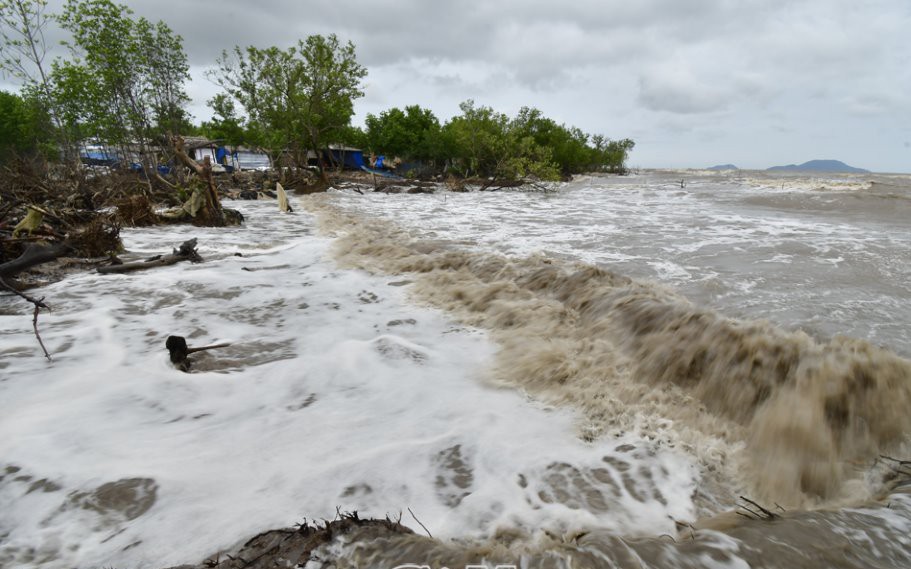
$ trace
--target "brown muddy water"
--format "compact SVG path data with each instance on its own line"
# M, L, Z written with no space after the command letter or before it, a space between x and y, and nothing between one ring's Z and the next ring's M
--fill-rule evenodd
M818 568L911 568L911 466L892 459L911 459L911 231L911 180L906 176L801 177L744 172L717 174L683 171L620 177L585 176L551 190L391 195L346 191L296 198L295 215L280 214L272 201L238 204L248 222L241 228L158 227L123 231L129 256L147 257L196 236L205 262L131 276L79 274L44 289L55 310L41 317L41 332L55 361L44 360L32 336L30 310L13 297L0 300L0 567L164 567L216 559L220 567L443 567ZM237 550L260 531L335 517L337 508L371 518L401 520L413 533L381 524L348 524L315 549ZM230 342L232 347L201 354L189 375L170 367L164 343L169 333L185 336L192 346Z
M447 544L416 537L392 536L388 543L350 543L336 552L355 566L387 566L396 561L452 567L477 561L542 567L911 567L911 500L907 494L908 467L882 457L911 457L911 329L911 179L903 176L837 176L825 178L744 173L651 172L634 178L585 177L549 193L448 194L429 196L358 196L341 194L308 198L305 205L318 214L322 230L339 237L335 255L344 266L414 279L413 299L443 308L464 323L487 330L500 348L487 382L522 390L534 399L578 410L577 435L592 444L633 433L651 448L675 448L696 460L700 479L691 493L697 519L677 522L677 533L651 536L595 528L572 535L548 535L535 545L508 535L483 543ZM648 488L649 472L550 465L550 493L541 497L584 511L610 510L612 492L627 479ZM665 499L656 489L630 493L644 504ZM767 506L768 512L750 513L740 495Z

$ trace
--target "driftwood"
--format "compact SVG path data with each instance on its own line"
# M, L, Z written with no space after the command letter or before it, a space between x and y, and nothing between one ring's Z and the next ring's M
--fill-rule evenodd
M0 265L0 287L22 298L34 306L32 322L35 336L46 358L51 361L51 357L44 344L38 329L38 317L41 309L50 310L49 306L44 302L45 297L35 298L21 292L17 287L6 280L15 276L24 271L36 266L53 261L62 256L73 249L73 245L69 240L51 245L43 246L32 244L17 258Z
M293 210L290 205L288 199L287 195L284 189L280 183L276 183L276 190L279 207L280 211L287 213L293 213Z
M46 358L50 361L51 357L43 342L38 330L38 316L41 308L48 310L51 308L44 303L45 297L41 297L40 299L36 299L19 291L0 277L0 287L5 289L33 304L34 305L33 318L33 327L34 333L43 351Z
M64 242L48 246L31 245L17 258L0 265L0 279L11 277L32 267L52 261L65 254L71 250L71 244L65 240Z
M200 262L203 260L196 250L197 240L198 239L194 238L183 243L169 255L160 255L141 261L120 264L116 264L98 268L97 272L103 274L119 274L157 267L172 265L182 261Z
M176 135L172 140L172 145L176 157L194 172L206 185L204 213L204 219L207 225L216 226L226 226L224 213L218 196L217 189L213 176L211 161L207 155L201 165L187 155L184 139Z
M184 337L171 335L166 339L166 347L169 351L170 361L179 369L186 372L190 370L191 364L188 355L202 351L226 347L230 347L231 343L224 343L201 347L189 348Z
M895 477L904 477L905 480L911 481L911 460L906 460L898 459L885 455L880 455L879 459L883 461L890 469Z
M771 521L780 518L780 515L769 510L752 500L743 496L739 496L742 502L739 506L740 510L735 512L739 515L751 519L761 521ZM783 511L785 510L776 504L777 507Z
M413 535L413 531L401 524L401 515L396 519L361 519L357 512L343 513L339 511L335 520L309 523L306 519L295 527L265 531L251 538L239 548L214 555L199 565L184 565L170 569L272 569L276 567L301 567L316 559L318 563L325 560L316 557L314 552L320 547L331 543L339 536L349 536L353 543L362 542L366 543L381 539L388 540L397 536ZM424 565L405 564L399 567L424 567Z
M489 178L481 187L478 191L498 191L504 188L512 188L522 186L525 182L521 180L503 179L493 178Z
M541 191L548 192L554 189L543 182L533 178L524 178L512 180L510 179L498 179L490 178L483 184L479 190L489 192L499 191L505 188L514 188L527 186Z

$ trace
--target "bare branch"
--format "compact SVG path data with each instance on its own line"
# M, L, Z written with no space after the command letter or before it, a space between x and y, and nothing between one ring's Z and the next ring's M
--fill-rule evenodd
M36 337L43 351L46 358L51 362L51 357L43 342L38 330L38 320L39 310L43 308L50 311L50 307L44 303L45 297L37 299L23 293L8 283L0 276L0 286L31 303L34 305L33 320L33 329Z
M427 528L416 516L413 512L409 506L408 510L409 512L417 523L423 528L428 535L428 536L432 538L433 537L432 535Z

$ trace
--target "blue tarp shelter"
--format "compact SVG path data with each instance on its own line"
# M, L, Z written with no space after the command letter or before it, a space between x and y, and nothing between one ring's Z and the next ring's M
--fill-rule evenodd
M331 146L324 152L324 157L330 165L336 166L341 163L345 169L359 170L365 166L362 149L329 145Z

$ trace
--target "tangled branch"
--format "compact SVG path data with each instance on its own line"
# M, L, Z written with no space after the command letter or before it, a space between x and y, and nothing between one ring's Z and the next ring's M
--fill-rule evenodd
M0 286L31 303L34 305L33 320L33 329L36 337L43 351L46 358L51 361L51 357L45 346L38 330L38 317L40 309L43 308L49 311L50 307L44 303L45 296L37 299L23 293L8 283L0 276Z

